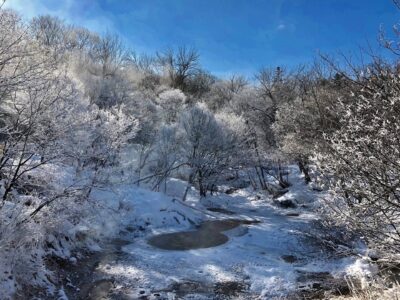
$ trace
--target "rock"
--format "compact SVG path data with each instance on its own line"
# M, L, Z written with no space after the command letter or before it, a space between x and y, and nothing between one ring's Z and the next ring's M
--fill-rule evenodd
M205 283L196 281L186 281L182 282L176 282L171 285L165 290L163 291L169 292L173 292L177 295L177 299L181 299L185 296L189 294L207 294L211 292L212 292L212 287Z
M242 293L248 289L249 285L242 282L232 281L227 281L225 282L217 282L214 286L214 292L218 295L222 295L226 297L231 297L236 296L241 293Z
M135 228L132 226L128 226L124 229L127 229L125 230L131 233L135 231Z
M289 199L285 199L280 201L279 200L274 202L280 206L280 207L285 208L296 208L297 206L295 202Z
M70 257L69 260L72 264L76 264L77 262L77 258L75 257Z
M367 256L373 261L378 261L380 257L379 256L378 252L373 250L369 250L367 253Z
M237 176L236 176L232 174L231 175L227 175L225 178L226 181L231 181L237 179Z
M224 192L227 194L232 194L238 190L237 188L232 187L228 189Z
M292 255L282 255L281 257L285 262L293 264L291 263L294 263L298 261L298 260L296 256Z
M312 286L313 289L320 289L321 287L321 283L313 283Z

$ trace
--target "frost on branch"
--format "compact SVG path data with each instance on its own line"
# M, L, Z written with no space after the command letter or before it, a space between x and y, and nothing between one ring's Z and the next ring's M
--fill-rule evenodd
M350 95L340 100L337 113L340 117L340 129L324 136L328 150L317 154L317 160L326 178L330 179L330 185L335 196L328 204L335 219L348 225L351 229L361 233L367 241L377 248L388 250L387 254L399 251L400 243L400 217L399 213L400 203L400 110L400 78L397 70L389 67L382 69L371 69L361 88L357 89Z

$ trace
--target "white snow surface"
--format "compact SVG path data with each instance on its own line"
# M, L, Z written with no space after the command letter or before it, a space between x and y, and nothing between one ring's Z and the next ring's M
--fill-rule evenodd
M299 272L329 272L334 276L346 274L351 275L369 275L373 272L366 261L350 257L341 259L327 259L320 251L304 243L303 234L317 216L301 207L301 203L309 205L318 200L318 194L308 188L295 167L292 166L290 179L293 184L288 192L278 200L289 199L296 202L299 208L293 209L277 208L268 195L248 189L241 189L230 195L221 193L200 200L195 190L191 190L187 201L183 204L180 199L186 184L178 179L169 180L167 187L167 195L132 186L115 186L112 191L97 190L93 194L93 198L105 200L117 210L126 212L118 214L118 220L110 220L110 226L131 226L140 229L141 234L128 235L132 243L122 248L126 255L114 262L99 265L98 269L108 277L116 278L119 288L123 289L133 298L150 294L155 291L166 291L168 287L177 282L199 282L208 285L219 282L237 281L245 283L249 288L248 293L262 298L280 297L297 288ZM146 241L152 236L161 233L194 230L194 223L199 224L203 220L216 219L220 220L225 218L257 220L261 223L242 226L224 233L229 237L229 242L216 247L183 251L160 250L150 245ZM236 213L231 215L207 211L206 207L219 207ZM289 264L281 257L287 255L293 255L297 260ZM204 299L204 295L187 294L187 299ZM290 212L298 212L299 217L285 216Z

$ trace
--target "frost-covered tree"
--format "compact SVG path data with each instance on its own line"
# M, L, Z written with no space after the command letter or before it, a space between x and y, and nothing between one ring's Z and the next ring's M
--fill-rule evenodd
M321 66L318 63L308 70L303 70L295 75L295 97L292 101L281 103L278 107L276 115L276 120L273 126L274 133L281 151L291 159L296 161L307 183L311 181L309 169L309 164L310 158L313 154L316 146L324 142L323 137L324 133L331 132L337 128L337 113L334 109L342 89L338 86L333 78L326 78L321 71Z
M291 101L294 97L294 84L290 74L280 67L275 68L277 69L263 68L255 75L257 82L256 90L257 92L257 97L252 99L254 100L248 103L248 110L253 112L254 119L253 123L262 130L258 130L262 135L261 139L265 141L269 147L276 147L276 141L273 133L272 126L275 122L276 118L276 111L281 104Z
M161 116L160 107L152 100L157 98L156 94L151 91L150 93L142 91L136 91L130 95L130 99L125 108L127 114L134 116L138 123L138 130L136 135L131 141L132 150L134 151L132 159L134 161L132 166L136 177L137 177L137 184L140 184L143 176L147 176L150 171L148 169L151 164L150 161L156 146L157 138L160 129L163 125Z
M162 53L157 54L159 62L167 76L169 80L169 84L174 88L179 89L185 92L188 85L188 81L192 78L197 75L200 69L199 66L199 54L195 49L191 48L184 47L180 47L176 52L170 49Z
M204 101L211 110L216 111L223 109L225 107L230 105L235 96L241 93L248 84L247 80L243 76L233 75L227 80L217 80L211 85L210 90L204 97Z
M208 72L201 69L188 79L185 91L186 94L191 96L192 103L197 101L197 99L202 99L207 96L208 92L210 92L212 86L215 82L217 78Z
M56 125L57 118L68 112L62 110L56 111L60 102L68 101L74 93L74 88L69 79L61 72L57 70L57 65L54 59L47 57L41 46L31 39L25 26L13 12L0 10L1 35L3 40L0 58L0 112L2 116L2 122L0 129L2 140L2 151L0 161L0 171L2 175L5 190L2 196L4 202L9 196L10 192L25 174L47 162L57 156L56 146L61 132L53 131L52 126Z
M161 107L161 114L163 119L165 123L170 124L176 122L180 111L182 111L185 105L186 97L180 90L175 89L173 90L166 90L159 94L157 102Z
M97 40L90 52L91 57L95 63L99 64L101 68L101 75L103 79L109 76L113 76L116 71L123 65L127 58L127 52L122 42L118 36L110 33L106 33Z
M20 291L29 284L51 284L46 277L43 263L45 242L51 243L50 238L58 234L63 238L66 233L61 224L76 225L94 207L86 200L93 185L102 184L111 165L116 166L120 152L136 134L137 124L135 115L127 114L128 110L122 104L109 109L101 109L96 105L91 103L84 93L84 83L75 71L73 60L77 57L85 59L89 46L78 49L65 48L64 40L58 39L58 20L52 25L53 19L39 19L50 26L28 27L14 12L0 9L0 147L0 263L5 273L1 272L0 279L0 298L4 298L16 288ZM61 55L53 55L58 47L72 51ZM74 174L74 178L60 178L67 173ZM76 55L75 51L83 51L82 55Z
M381 64L370 67L359 84L348 96L341 98L335 112L340 116L340 128L332 133L326 133L324 137L326 144L317 156L318 163L325 176L329 181L330 187L335 196L332 201L328 202L330 216L340 223L357 232L361 233L370 245L379 248L388 250L392 253L398 253L400 246L399 222L400 194L400 143L399 139L400 125L400 78L396 68Z
M163 189L165 193L167 188L166 183L167 178L171 175L173 171L184 165L182 161L181 152L181 139L177 125L164 125L160 130L157 136L157 141L155 145L155 150L152 171L155 176L153 177L154 181L153 188L158 190L163 182L164 184Z
M83 84L86 96L90 98L91 103L95 104L101 108L109 108L116 105L127 104L130 100L130 95L134 90L136 78L134 75L135 71L132 67L123 65L125 63L124 48L118 48L123 46L119 40L107 35L95 43L88 53L79 53L73 56L75 69L75 73L78 78Z
M215 175L220 174L223 170L229 166L239 141L237 135L222 122L215 118L215 116L203 105L198 104L189 109L182 114L180 121L180 126L182 130L182 143L184 162L190 167L189 183L198 185L201 196L205 196L207 192L207 186L212 184L215 179Z
M30 27L32 31L34 36L41 44L45 46L58 48L62 46L64 42L65 26L63 22L59 18L48 15L36 17L32 19Z
M78 51L82 55L89 52L94 46L93 45L98 41L99 37L94 33L85 28L79 27L70 26L65 29L64 34L64 39L63 43L64 43L67 50L72 51Z

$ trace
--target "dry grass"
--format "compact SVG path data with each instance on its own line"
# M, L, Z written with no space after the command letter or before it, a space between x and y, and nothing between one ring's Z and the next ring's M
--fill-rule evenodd
M353 289L350 296L339 296L330 299L339 300L400 300L400 284L396 283L390 288L385 287L381 285L372 285L369 287L362 290Z

